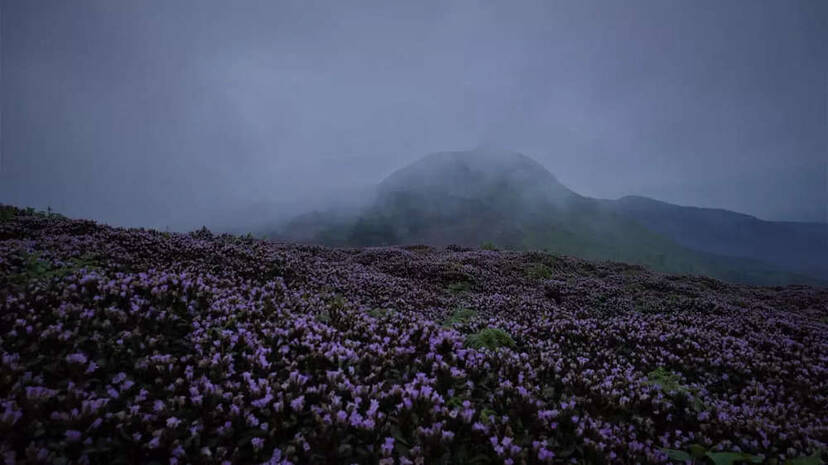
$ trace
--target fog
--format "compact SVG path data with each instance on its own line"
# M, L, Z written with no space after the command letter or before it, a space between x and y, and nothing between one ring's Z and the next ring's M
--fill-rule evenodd
M827 221L828 88L828 3L820 1L637 1L633 2L471 1L362 2L320 1L214 1L10 0L2 3L2 152L0 156L0 203L53 209L69 216L91 218L113 224L187 230L203 225L220 230L242 230L261 226L332 202L347 203L362 196L392 171L432 152L487 146L503 147L534 157L575 193L601 198L641 195L679 204L725 208L775 220Z

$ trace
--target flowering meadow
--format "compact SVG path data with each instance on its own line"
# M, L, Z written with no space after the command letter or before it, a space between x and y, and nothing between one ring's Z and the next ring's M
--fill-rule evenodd
M828 290L802 286L770 288L734 285L702 277L661 275L633 265L590 262L542 253L419 247L338 249L278 243L201 231L183 235L108 226L0 206L0 455L7 463L344 464L552 464L717 463L818 464L828 442Z

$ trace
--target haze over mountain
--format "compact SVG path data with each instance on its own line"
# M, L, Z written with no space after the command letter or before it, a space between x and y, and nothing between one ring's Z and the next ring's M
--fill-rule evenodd
M258 220L292 216L316 208L320 200L376 181L427 153L493 144L527 153L552 170L561 182L583 196L615 199L632 193L684 205L726 208L769 220L826 221L826 132L828 1L701 0L685 1L641 0L447 0L345 2L330 0L141 0L11 0L2 2L2 108L0 120L0 203L47 209L117 225L187 231L206 226L212 230L244 232L261 229Z
M396 171L378 184L374 201L362 210L317 212L301 216L288 223L276 237L344 246L365 246L411 244L478 246L487 242L509 249L539 249L591 259L621 261L646 265L660 271L709 275L735 281L769 284L828 280L828 230L825 223L770 222L730 211L682 207L641 197L625 197L618 200L594 199L580 195L561 184L551 172L534 160L519 153L494 149L477 149L468 151L434 153Z

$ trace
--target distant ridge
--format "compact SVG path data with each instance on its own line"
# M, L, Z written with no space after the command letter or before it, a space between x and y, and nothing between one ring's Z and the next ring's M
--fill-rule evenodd
M761 260L788 270L804 273L828 280L828 223L765 221L749 215L721 209L680 206L640 196L628 196L614 201L617 211L635 220L652 231L666 236L683 246L693 249L716 254Z

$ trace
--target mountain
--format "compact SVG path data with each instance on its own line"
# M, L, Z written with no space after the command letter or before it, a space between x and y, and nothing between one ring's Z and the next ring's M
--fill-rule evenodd
M645 265L659 271L712 276L732 281L768 284L822 282L817 278L797 274L776 264L764 262L754 256L734 256L693 246L689 240L686 244L671 236L671 229L654 227L656 215L631 205L628 200L608 201L581 196L564 186L546 168L527 156L509 151L479 150L434 153L394 172L378 185L374 202L357 213L317 212L297 217L276 236L281 239L314 242L337 246L367 246L403 244L456 245L474 247L489 242L503 248L523 250L538 249L595 260L611 260Z

